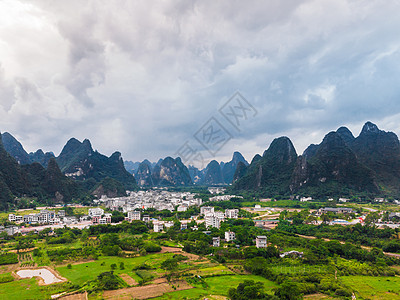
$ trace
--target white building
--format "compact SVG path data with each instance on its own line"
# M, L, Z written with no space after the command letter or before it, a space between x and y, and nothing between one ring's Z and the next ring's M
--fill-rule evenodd
M220 247L220 237L213 237L212 239L213 247Z
M168 229L174 226L174 222L172 221L166 221L168 222L164 222L164 225L166 229Z
M238 217L239 210L237 209L226 209L225 212L225 216L226 218L230 218L237 219Z
M8 217L9 222L15 222L16 220L16 215L14 214L9 214Z
M183 205L179 205L181 206L178 206L177 211L179 212L183 212L187 211L188 207Z
M98 208L90 208L88 212L88 215L91 217L98 216L102 216L104 214L104 210L102 208L96 207Z
M200 208L200 214L205 215L209 213L214 213L214 207L206 206L204 206Z
M219 229L220 227L220 219L219 217L214 215L215 214L206 214L205 219L205 223L206 227L214 227Z
M134 220L141 220L141 212L139 211L128 211L127 217L128 215L128 221L130 221L130 222Z
M312 198L312 197L301 197L300 200L300 202L305 202L314 200Z
M154 221L156 222L153 222L153 231L156 232L162 232L163 230L163 223L158 221Z
M149 223L147 222L150 222L150 218L149 215L143 215L143 220L142 218L143 222Z
M225 231L225 239L227 242L235 240L236 236L235 238L235 233L231 231L227 231L226 233Z
M267 246L267 237L265 236L257 236L256 239L256 247L259 248L266 248Z

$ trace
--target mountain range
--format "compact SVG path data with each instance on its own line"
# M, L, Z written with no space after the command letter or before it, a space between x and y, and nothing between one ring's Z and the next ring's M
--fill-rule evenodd
M1 190L0 201L0 209L5 209L16 204L15 197L37 197L39 201L48 200L60 203L64 203L93 194L97 196L105 195L112 197L126 195L126 189L137 189L136 179L126 170L120 153L116 152L109 157L93 150L89 140L79 141L73 138L68 141L57 158L52 152L45 153L40 149L34 153L27 153L19 141L8 133L0 134L1 141L0 150L0 186Z
M16 197L36 197L40 200L50 200L53 202L68 202L75 198L83 197L83 190L81 186L73 180L63 175L53 157L49 160L46 168L37 162L30 164L22 165L7 152L3 144L2 135L0 135L0 210L7 210L18 205Z
M190 185L194 184L199 185L219 185L230 184L232 183L236 168L240 162L246 166L250 165L239 152L234 152L232 160L226 163L223 162L219 163L213 159L204 169L199 169L191 165L188 168L184 166L180 158L175 158L176 164L181 167L174 166L171 157L159 160L157 163L152 163L146 159L139 164L130 162L124 164L126 168L130 168L134 167L133 172L139 185L147 187L159 185ZM164 162L167 159L168 164Z
M262 156L258 155L254 157L251 164L247 167L239 165L235 174L233 189L237 190L255 191L266 196L300 194L318 197L323 196L379 195L396 196L400 194L400 147L398 138L395 133L382 131L374 123L366 122L358 137L354 137L350 130L345 127L340 127L337 131L329 132L319 145L312 144L299 157L289 138L281 137L274 140Z
M68 202L75 198L83 197L90 193L97 196L106 195L111 197L124 195L127 189L135 189L139 186L148 187L159 186L224 185L232 184L232 192L249 191L263 196L290 195L305 195L317 197L362 195L367 196L400 196L400 143L396 134L380 130L374 123L366 122L357 138L347 127L342 127L327 134L319 145L312 144L299 156L291 141L288 137L275 138L262 155L256 154L249 164L239 152L235 152L230 162L211 161L203 170L192 166L186 167L180 158L167 157L155 163L148 160L138 163L124 163L120 152L115 152L109 158L93 149L89 140L80 141L72 137L66 144L57 158L50 152L45 153L41 150L28 154L20 143L9 133L0 134L0 209L4 209L15 204L15 197L32 196L59 202ZM128 164L134 176L126 170Z

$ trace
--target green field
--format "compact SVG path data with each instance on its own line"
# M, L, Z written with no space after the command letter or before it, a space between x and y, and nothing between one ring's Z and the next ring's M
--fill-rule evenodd
M262 277L254 275L227 275L225 276L219 276L207 278L204 280L207 285L207 287L195 284L195 288L188 290L167 293L160 297L154 298L162 300L167 299L201 299L206 296L212 295L216 295L227 296L229 288L235 288L242 282L246 280L251 280L263 282L265 291L271 294L273 288L277 287L276 284Z
M39 286L35 277L30 279L16 280L12 282L4 283L0 284L0 300L10 300L33 299L49 299L52 294L56 294L65 290L64 283L57 284L53 284L48 286Z
M159 268L162 262L173 255L172 253L165 253L161 254L151 254L150 255L132 258L110 257L109 256L101 257L95 261L85 263L73 264L70 270L67 266L57 267L56 269L61 275L69 280L74 284L82 285L87 281L96 279L98 275L111 270L111 265L116 263L117 267L114 271L115 274L120 274L124 273L129 275L137 281L141 279L131 270L143 263L145 263L157 269L150 271L155 272L164 273L165 271ZM124 269L122 270L119 268L122 261L124 264Z
M389 299L400 299L400 277L382 277L360 276L345 276L340 278L343 282L346 285L356 292L356 295L362 297L362 299ZM359 299L359 297L356 298Z

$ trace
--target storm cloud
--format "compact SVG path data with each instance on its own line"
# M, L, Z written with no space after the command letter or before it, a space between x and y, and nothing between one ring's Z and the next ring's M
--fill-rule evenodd
M95 148L108 155L117 150L128 160L156 159L170 155L175 156L178 149L186 142L201 152L205 148L192 136L213 116L233 137L216 155L217 159L228 159L235 150L241 151L249 161L254 154L263 152L275 136L287 135L291 138L300 154L309 143L319 143L325 133L345 124L357 135L365 121L371 120L384 129L400 133L400 67L399 2L332 0L312 1L163 1L0 1L0 130L9 132L18 138L29 152L40 148L58 153L69 138L90 139ZM238 90L258 113L243 121L239 131L221 115L219 110ZM208 160L213 158L207 151L202 152Z

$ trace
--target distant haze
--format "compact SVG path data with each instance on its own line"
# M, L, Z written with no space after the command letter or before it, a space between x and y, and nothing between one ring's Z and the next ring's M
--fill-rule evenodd
M234 137L214 156L204 150L204 158L229 161L234 151L240 151L249 162L255 153L263 153L274 137L289 136L299 154L311 143L319 143L326 132L345 125L357 136L364 122L371 120L384 130L400 133L400 34L399 1L351 1L337 0L315 1L87 1L30 1L0 0L0 132L8 131L22 143L28 152L40 149L58 154L69 138L90 139L94 148L107 155L119 150L125 160L140 161L146 158L153 161L169 155L175 157L178 149L187 141L199 151L204 149L193 136L211 117L215 117ZM240 92L258 113L236 129L217 111L236 91Z

